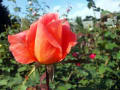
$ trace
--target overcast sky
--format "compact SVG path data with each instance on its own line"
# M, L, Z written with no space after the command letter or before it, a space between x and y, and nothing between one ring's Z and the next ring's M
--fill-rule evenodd
M72 9L70 13L69 12L69 17L71 18L75 18L77 16L81 16L83 18L86 16L92 15L93 17L93 13L92 9L89 10L87 6L87 1L85 0L37 0L41 3L43 1L47 3L48 6L49 4L50 8L48 12L57 12L55 11L59 10L59 14L61 15L67 12L65 11L70 7L72 7ZM115 11L120 11L120 0L94 0L97 7L101 7L100 8L114 12ZM17 6L21 7L21 12L25 12L25 9L28 4L27 0L16 0L17 2ZM4 1L3 4L7 6L8 6L9 9L11 13L15 13L13 11L13 7L15 7L15 5L13 3L6 0L2 0ZM98 13L96 13L96 17L98 17L101 15ZM23 13L19 13L20 16L24 16L24 14Z

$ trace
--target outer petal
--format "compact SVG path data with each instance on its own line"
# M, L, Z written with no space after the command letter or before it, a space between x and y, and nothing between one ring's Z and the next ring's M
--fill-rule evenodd
M15 58L17 62L18 61L20 63L24 64L28 64L34 62L35 60L34 56L32 56L29 52L28 48L27 48L26 44L25 40L26 42L26 34L28 31L27 29L26 31L19 33L15 35L10 35L8 36L8 40L10 44L10 50Z
M35 55L38 60L41 64L51 64L59 61L62 57L62 50L60 45L59 44L50 33L46 30L45 26L41 23L39 23L37 29L36 37L35 42Z
M68 22L67 21L63 24L62 31L63 29L62 36L62 49L63 57L62 58L64 59L66 55L70 52L72 46L74 46L77 42L76 41L77 39L75 34L70 30L70 26Z
M53 21L49 23L46 27L47 28L47 32L49 32L53 37L56 41L57 42L61 45L62 41L62 21L60 20L56 20L58 21Z
M37 25L38 21L34 22L30 27L30 31L29 29L26 35L26 44L28 48L28 50L29 50L31 55L34 56L34 50L35 40L37 28Z
M45 25L46 25L53 21L54 19L54 21L58 20L58 14L56 13L50 13L46 14L40 18L42 23Z

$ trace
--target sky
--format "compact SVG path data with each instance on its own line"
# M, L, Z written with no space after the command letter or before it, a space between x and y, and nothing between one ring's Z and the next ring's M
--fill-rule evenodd
M66 12L69 7L73 7L72 8L69 14L68 15L69 18L75 18L77 16L82 16L80 17L85 18L87 16L94 16L92 9L88 9L87 4L87 0L38 0L41 5L41 2L46 2L46 4L51 8L47 11L50 12L57 12L55 11L59 10L59 14L62 15L65 13L66 13ZM8 7L8 8L10 11L10 13L15 14L16 14L23 17L25 14L24 15L27 6L29 5L27 1L28 0L15 0L17 1L16 4L16 5L11 2L6 0L2 0L4 1L3 4ZM119 11L120 11L120 0L94 0L97 7L99 7L105 10L108 10L112 12ZM21 12L19 13L14 13L13 9L17 4L17 6L21 7ZM100 17L100 13L97 13L96 11L95 16L99 18Z

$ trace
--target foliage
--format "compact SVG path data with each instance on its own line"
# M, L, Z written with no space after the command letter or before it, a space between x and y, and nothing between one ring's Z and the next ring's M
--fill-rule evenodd
M79 55L77 59L78 60L82 63L81 64L78 70L72 70L78 73L74 74L77 75L76 77L78 81L75 82L78 82L78 87L88 87L95 88L92 90L116 90L120 88L119 85L120 82L118 81L120 80L119 76L120 72L119 67L120 62L119 61L119 49L120 51L119 44L119 30L115 28L109 29L104 30L99 28L94 28L93 31L89 31L86 33L81 35L79 39L78 48L76 46L75 50L74 48L75 52L79 52ZM93 60L89 58L89 56L91 53L95 53L96 54L96 58ZM83 72L85 73L82 73ZM75 76L74 77L75 79Z
M93 7L95 8L96 6L94 0L87 0L88 2L88 7L89 9Z

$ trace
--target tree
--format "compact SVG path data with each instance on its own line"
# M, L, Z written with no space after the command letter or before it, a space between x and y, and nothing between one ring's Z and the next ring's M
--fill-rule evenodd
M75 29L76 27L76 32L81 32L79 31L83 30L83 25L81 17L76 17L75 22L76 24Z
M93 8L91 7L96 8L95 2L92 0L87 0L88 2L88 8L90 9Z
M81 17L76 17L76 20L75 20L78 26L79 25L82 29L83 27L82 21Z
M6 7L2 5L2 0L0 0L0 33L6 30L5 29L9 24L10 26L10 21L9 12Z

